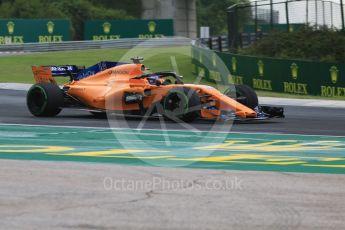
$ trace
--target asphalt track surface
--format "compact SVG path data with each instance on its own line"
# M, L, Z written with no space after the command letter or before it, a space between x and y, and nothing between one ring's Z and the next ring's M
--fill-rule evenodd
M286 173L196 169L124 166L104 164L85 164L65 162L19 161L1 160L0 175L0 225L2 229L147 229L151 230L194 229L209 229L222 230L239 229L243 230L254 229L291 230L297 229L306 230L345 229L344 176L325 174L296 174ZM230 186L222 188L217 185L229 182ZM135 187L129 182L145 182ZM123 186L121 184L122 180L128 183Z
M345 126L344 119L345 109L308 107L290 106L285 106L285 112L286 118L259 122L235 123L234 125L223 123L214 123L207 121L197 121L186 127L173 122L168 121L164 122L166 129L177 129L194 128L198 130L206 131L211 129L218 131L230 130L236 132L280 133L293 134L324 135L328 135L345 136ZM0 90L0 106L1 110L0 117L0 123L24 124L37 125L79 126L86 127L109 127L109 123L107 119L97 119L87 111L68 109L63 110L57 117L49 118L37 118L32 116L27 109L25 100L26 92L13 90ZM142 124L140 119L134 118L127 119L117 118L115 127L112 124L112 128L132 128L161 129L162 127L158 119L152 119L148 120Z
M227 229L345 229L345 174L269 172L234 170L220 170L132 166L128 165L42 161L7 160L1 159L0 164L0 226L5 229ZM292 106L286 106L286 119L263 122L233 124L231 131L242 132L329 135L345 136L344 109L317 108ZM110 127L107 119L96 119L86 111L66 110L54 118L36 118L31 116L25 107L25 91L0 90L0 123L16 124L93 127ZM222 131L227 124L218 123L213 126L210 122L199 121L192 124L193 128L200 130L218 129ZM139 119L118 119L117 126L125 128L136 128L141 125ZM148 120L142 128L161 129L160 121ZM187 127L165 121L166 129L184 129ZM141 182L133 187L131 182Z

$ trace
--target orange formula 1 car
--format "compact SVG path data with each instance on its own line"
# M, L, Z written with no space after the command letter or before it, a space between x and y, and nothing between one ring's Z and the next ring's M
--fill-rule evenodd
M126 115L153 116L163 116L176 121L191 122L198 118L209 119L235 120L264 119L275 117L284 117L283 108L277 107L259 106L257 95L248 85L235 85L223 94L211 86L192 84L184 84L180 76L173 72L164 72L146 73L148 69L140 62L142 58L132 58L133 63L108 62L101 62L88 68L73 65L55 66L33 66L32 69L36 83L29 90L27 96L27 107L34 116L55 116L64 108L79 108L86 109L95 115L105 114L106 111L119 112ZM54 78L58 76L70 76L70 82L64 85L62 90L57 84Z

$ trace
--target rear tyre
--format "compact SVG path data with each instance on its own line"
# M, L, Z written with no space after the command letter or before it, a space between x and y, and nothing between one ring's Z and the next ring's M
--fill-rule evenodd
M64 100L62 91L57 85L49 83L39 83L32 86L29 90L27 94L27 106L29 110L34 116L41 117L51 117L56 115L61 112L61 108Z
M192 122L200 117L200 109L201 109L199 96L194 90L187 88L175 88L170 90L167 94L163 99L161 103L163 108L163 115L169 119L176 121L176 118L185 122Z
M235 85L236 94L230 91L234 88L233 87L228 89L225 94L230 97L232 98L244 105L252 109L256 109L254 108L258 107L258 97L256 93L252 88L247 85ZM233 98L234 96L235 94L237 98Z

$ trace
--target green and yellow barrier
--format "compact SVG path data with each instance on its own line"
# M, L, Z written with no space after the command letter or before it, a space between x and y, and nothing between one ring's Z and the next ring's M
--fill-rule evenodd
M247 84L258 90L292 94L297 95L312 95L326 97L343 97L345 100L345 64L317 62L310 61L277 59L239 55L228 53L223 53L202 48L197 47L193 47L192 50L194 68L196 73L203 74L206 80L223 84ZM230 74L224 75L217 69L221 64L217 62L223 62L228 70Z

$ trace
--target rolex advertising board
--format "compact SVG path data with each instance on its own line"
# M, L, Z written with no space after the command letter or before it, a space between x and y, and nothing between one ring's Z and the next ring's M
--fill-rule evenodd
M157 38L165 36L174 36L173 24L173 20L169 19L156 19L154 20L91 20L85 22L84 35L84 40L108 40L124 38Z
M255 57L238 55L227 53L214 52L209 50L196 47L192 47L193 57L203 57L193 59L194 68L196 72L201 72L205 73L212 72L205 69L205 60L209 60L212 55L218 55L220 59L224 62L231 74L228 76L220 76L217 78L213 78L206 74L205 75L206 80L213 82L219 82L225 84L247 84L257 90L276 92L298 95L314 95L324 97L340 97L345 99L345 65L337 63L330 63L307 61L279 59ZM215 73L213 75L218 76Z
M17 44L33 42L45 43L48 42L60 42L67 41L71 40L70 25L70 21L61 19L48 20L40 19L0 19L0 44Z

